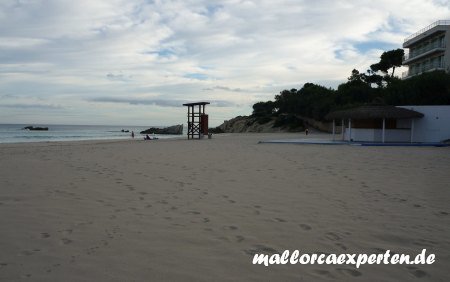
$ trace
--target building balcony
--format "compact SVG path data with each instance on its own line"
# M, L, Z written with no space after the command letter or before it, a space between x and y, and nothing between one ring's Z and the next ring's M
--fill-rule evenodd
M439 42L435 42L435 43L427 45L421 48L414 50L410 53L405 55L403 59L403 65L407 65L413 62L434 54L435 53L441 52L445 52L446 47L445 43Z
M423 74L421 73L428 72L438 70L445 70L445 66L443 62L438 62L434 63L430 63L423 65L419 68L415 68L402 73L402 79L406 79L416 75Z

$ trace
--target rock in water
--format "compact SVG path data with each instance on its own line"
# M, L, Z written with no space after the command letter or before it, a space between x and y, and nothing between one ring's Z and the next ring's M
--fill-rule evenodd
M48 131L48 127L37 127L31 126L27 126L22 129L26 130L25 129L37 131Z
M150 128L146 130L140 132L140 134L160 134L177 135L181 135L183 132L183 125L181 124L182 125L177 125L171 126L164 128Z

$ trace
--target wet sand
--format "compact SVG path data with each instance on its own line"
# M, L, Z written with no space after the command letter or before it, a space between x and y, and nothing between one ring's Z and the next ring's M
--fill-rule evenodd
M262 139L299 138L294 134L229 134L203 140L100 141L21 144L0 144L0 281L303 281L448 281L450 257L450 148L420 147L368 147L278 144L257 144ZM383 253L387 251L415 255L423 250L437 255L433 265L363 265L358 269L350 265L252 265L254 253L280 253L286 250L298 250L303 253Z

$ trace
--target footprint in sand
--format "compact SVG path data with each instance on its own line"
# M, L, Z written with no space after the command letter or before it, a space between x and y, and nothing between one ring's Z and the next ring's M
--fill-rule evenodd
M41 233L41 238L49 238L50 236L50 234L45 232L43 233Z
M30 256L34 254L34 252L30 250L25 250L21 252L21 255Z
M201 212L195 211L189 211L186 213L198 215L202 213Z
M274 218L275 221L282 222L282 223L287 222L287 221L281 218Z
M258 245L253 245L253 247L255 248L251 249L244 250L244 253L249 254L247 255L253 256L256 254L275 254L279 252L275 249L264 245Z
M228 238L224 236L221 236L217 237L218 240L226 242L230 242L229 238Z
M449 215L449 213L444 211L439 211L441 212L434 213L438 216L445 216Z
M130 185L125 185L127 186L126 190L127 189L130 191L134 191L135 190L134 186Z
M299 224L299 225L301 228L302 229L305 231L308 231L312 229L312 227L306 224Z
M384 254L386 251L386 249L380 248L372 248L373 251L374 249L374 253L380 254Z
M332 274L332 273L326 270L317 269L313 271L315 273L321 276L321 277L325 277L331 279L337 278Z
M338 268L336 268L336 270L345 274L355 277L361 276L362 274L362 273L354 269Z
M345 244L339 243L334 244L344 251L346 251L348 249L347 246L343 245Z
M428 273L413 266L409 266L406 268L410 270L408 271L413 275L418 278L422 278L423 277L428 276Z
M86 254L89 255L97 253L95 252L100 248L97 246L93 246L95 247L91 247L87 249L86 250Z
M73 241L67 238L63 238L62 237L61 242L66 245L72 243Z
M332 232L327 232L326 234L325 232L325 237L330 240L333 241L337 241L341 239L342 238L338 235Z
M62 230L59 230L58 233L60 233L64 235L69 235L73 233L73 229L66 229Z
M223 229L226 230L237 230L238 228L238 227L231 225L233 226L223 226Z

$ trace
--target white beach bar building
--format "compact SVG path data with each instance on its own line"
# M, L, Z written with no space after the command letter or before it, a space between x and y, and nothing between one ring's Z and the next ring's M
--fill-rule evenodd
M325 117L333 122L333 140L341 139L345 141L393 143L400 142L422 143L429 142L433 143L438 142L443 142L450 139L450 106L403 106L369 105L346 110L332 112ZM341 136L336 136L336 124L340 124L341 128Z

